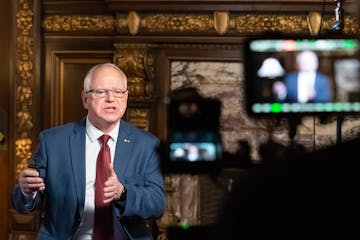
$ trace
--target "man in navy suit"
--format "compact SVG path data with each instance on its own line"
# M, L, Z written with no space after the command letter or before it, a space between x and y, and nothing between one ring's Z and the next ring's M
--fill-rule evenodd
M154 135L139 129L121 119L126 111L128 95L126 75L115 65L110 63L95 65L87 74L84 80L84 89L81 94L83 105L88 112L86 118L78 122L74 122L42 131L39 137L39 144L29 165L29 169L24 169L19 176L19 183L15 186L12 196L12 203L15 209L22 213L28 213L43 206L44 213L41 225L36 239L93 239L95 202L94 204L95 193L96 159L101 147L98 138L104 134L110 135L109 145L111 154L111 162L108 168L108 177L104 184L103 193L104 203L111 203L114 234L114 239L128 239L147 240L152 238L145 224L145 220L160 217L165 209L166 197L163 184L163 177L160 170L157 149L159 141Z
M278 100L291 103L315 103L330 102L332 97L329 80L327 76L317 71L319 63L318 62L318 58L315 52L308 50L301 52L297 55L296 60L298 71L289 74L284 77L284 83L280 82L276 82L273 87L275 95L276 95Z

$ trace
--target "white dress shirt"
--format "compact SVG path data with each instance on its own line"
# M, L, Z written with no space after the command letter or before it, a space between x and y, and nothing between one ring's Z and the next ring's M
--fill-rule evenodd
M310 97L312 97L311 98L315 96L315 83L316 73L315 71L312 71L308 72L299 72L298 77L298 102L303 103L309 102L308 101Z
M94 219L95 201L94 197L95 193L96 163L98 154L101 148L101 144L98 139L98 138L104 134L104 133L95 127L87 117L86 122L86 187L85 196L84 213L79 227L73 239L86 240L91 240L93 231ZM108 134L111 138L109 139L108 144L110 148L111 156L111 161L113 163L116 144L117 139L119 130L119 122L114 129Z

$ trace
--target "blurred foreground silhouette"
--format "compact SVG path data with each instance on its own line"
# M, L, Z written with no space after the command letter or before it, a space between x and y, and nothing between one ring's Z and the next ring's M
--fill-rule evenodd
M269 237L285 239L303 239L316 236L322 239L329 237L343 237L354 234L358 235L358 227L360 222L358 188L359 190L359 159L360 137L313 153L297 153L280 160L273 159L249 170L249 174L243 177L230 195L220 216L214 239L259 239L265 237Z

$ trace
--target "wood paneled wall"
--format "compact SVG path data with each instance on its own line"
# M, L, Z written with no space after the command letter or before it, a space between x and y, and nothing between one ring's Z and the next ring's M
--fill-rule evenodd
M169 63L173 60L241 60L240 55L229 50L240 46L242 38L267 31L279 31L287 33L325 33L334 19L334 0L293 0L263 1L257 0L227 1L190 1L174 0L170 1L130 0L22 0L12 1L8 0L1 3L1 15L8 19L0 29L9 38L0 38L0 50L10 58L1 60L0 107L9 112L9 144L5 151L0 152L2 173L6 173L7 178L0 180L7 186L13 185L19 171L26 166L30 154L37 142L37 135L40 130L81 118L84 114L80 99L80 93L85 72L94 64L107 61L114 62L124 69L129 78L130 98L126 119L164 139L166 135L166 114L163 98L169 93L170 87ZM37 213L25 219L10 210L10 239L31 239L38 226L38 217ZM346 15L344 32L349 33L358 33L359 27L354 15L354 1L348 0L345 5ZM1 212L6 211L9 205L1 200L0 204ZM13 3L14 15L7 11ZM8 220L0 219L1 226L6 225ZM14 25L14 31L9 27L11 21ZM0 234L5 235L6 230L1 230ZM10 86L10 92L4 90ZM8 40L13 38L13 44ZM212 50L206 52L207 47Z

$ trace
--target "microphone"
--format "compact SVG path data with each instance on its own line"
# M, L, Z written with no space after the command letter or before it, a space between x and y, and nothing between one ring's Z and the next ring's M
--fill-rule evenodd
M335 32L340 32L342 31L344 26L343 11L342 4L343 0L334 0L336 5L336 7L334 11L335 13L335 22L331 25L329 30Z

